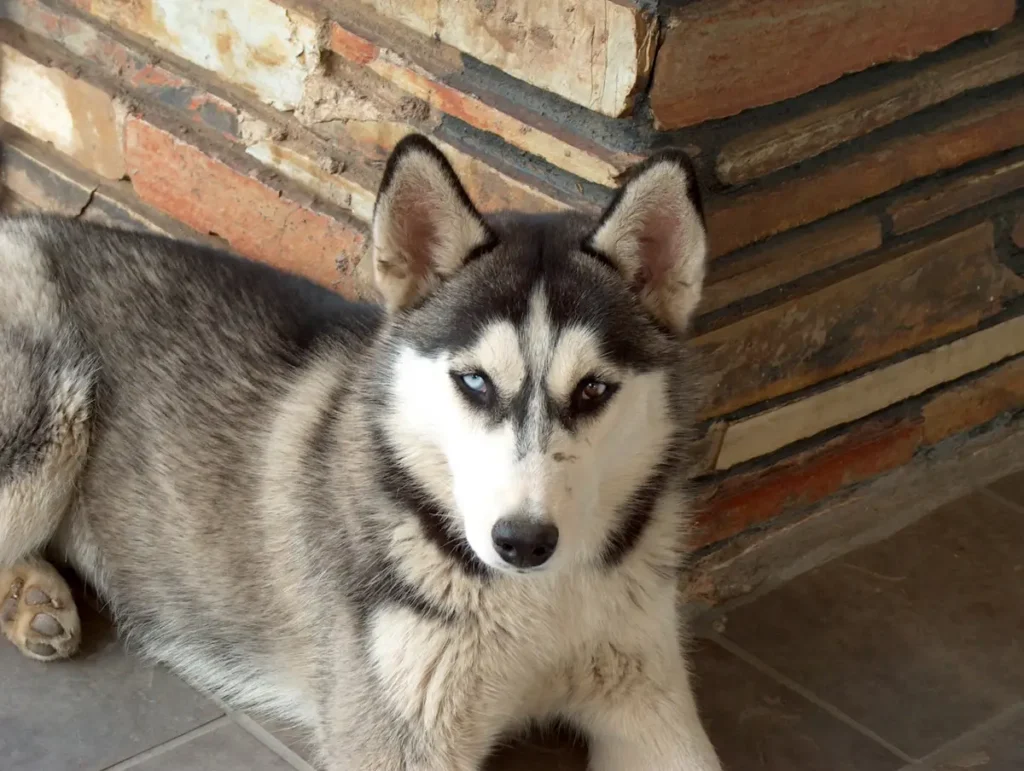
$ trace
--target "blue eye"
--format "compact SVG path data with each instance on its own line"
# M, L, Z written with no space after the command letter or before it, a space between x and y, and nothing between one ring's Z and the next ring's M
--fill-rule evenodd
M490 380L487 375L480 371L464 373L453 371L450 374L453 382L461 393L472 405L482 408L487 408L493 405L497 395Z
M487 392L488 388L488 383L486 377L478 373L461 374L461 381L469 390L479 394L483 394Z

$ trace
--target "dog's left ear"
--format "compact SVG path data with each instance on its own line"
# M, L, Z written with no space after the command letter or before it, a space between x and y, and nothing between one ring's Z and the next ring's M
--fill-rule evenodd
M460 268L471 256L494 243L494 235L472 203L448 161L439 149L424 136L415 134L406 137L397 144L388 161L376 200L372 228L372 254L375 282L389 310L393 311L414 305Z
M691 160L683 151L661 151L632 169L596 228L584 242L584 248L612 264L621 272L651 313L678 334L685 331L701 297L707 254L707 239L700 192Z

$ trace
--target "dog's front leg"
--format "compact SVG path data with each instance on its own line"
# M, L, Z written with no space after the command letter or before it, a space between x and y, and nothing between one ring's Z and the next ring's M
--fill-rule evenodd
M323 766L327 771L481 771L495 737L492 732L465 719L446 725L427 725L416 719L409 720L376 703L368 701L358 705L349 702L345 709L337 711L334 718L321 734Z
M721 771L721 765L700 720L685 664L680 655L674 653L667 657L667 667L649 666L650 671L623 680L619 687L603 691L599 697L588 701L575 717L590 739L591 771Z
M494 742L504 729L507 710L480 671L470 636L457 627L400 607L380 609L367 626L366 637L358 640L350 629L340 629L337 650L364 650L364 660L341 657L333 664L327 713L321 740L330 771L480 771Z

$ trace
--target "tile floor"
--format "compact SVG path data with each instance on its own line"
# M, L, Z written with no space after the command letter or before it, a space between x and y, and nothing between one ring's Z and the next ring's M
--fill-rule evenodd
M944 506L889 539L839 558L705 624L710 633L698 640L694 654L700 700L709 730L729 771L910 771L1019 771L1024 768L1024 472ZM144 665L125 653L101 618L86 617L87 646L73 662L45 665L25 661L10 645L0 644L0 770L5 771L177 771L284 771L307 768L301 737L268 728L203 698L161 668ZM531 740L494 757L493 771L577 771L585 767L585 751Z

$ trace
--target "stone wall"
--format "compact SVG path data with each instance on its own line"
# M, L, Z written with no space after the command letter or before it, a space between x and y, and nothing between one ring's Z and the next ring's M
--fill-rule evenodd
M704 177L714 258L695 342L709 362L711 397L703 418L697 549L712 563L720 548L793 522L945 444L1006 424L1024 407L1024 21L1015 0L168 0L4 0L0 5L0 115L4 120L5 208L37 208L217 241L247 255L296 270L350 295L364 292L368 266L362 260L374 193L388 150L410 130L430 133L448 155L482 208L599 209L620 172L653 148L674 144L691 151Z

